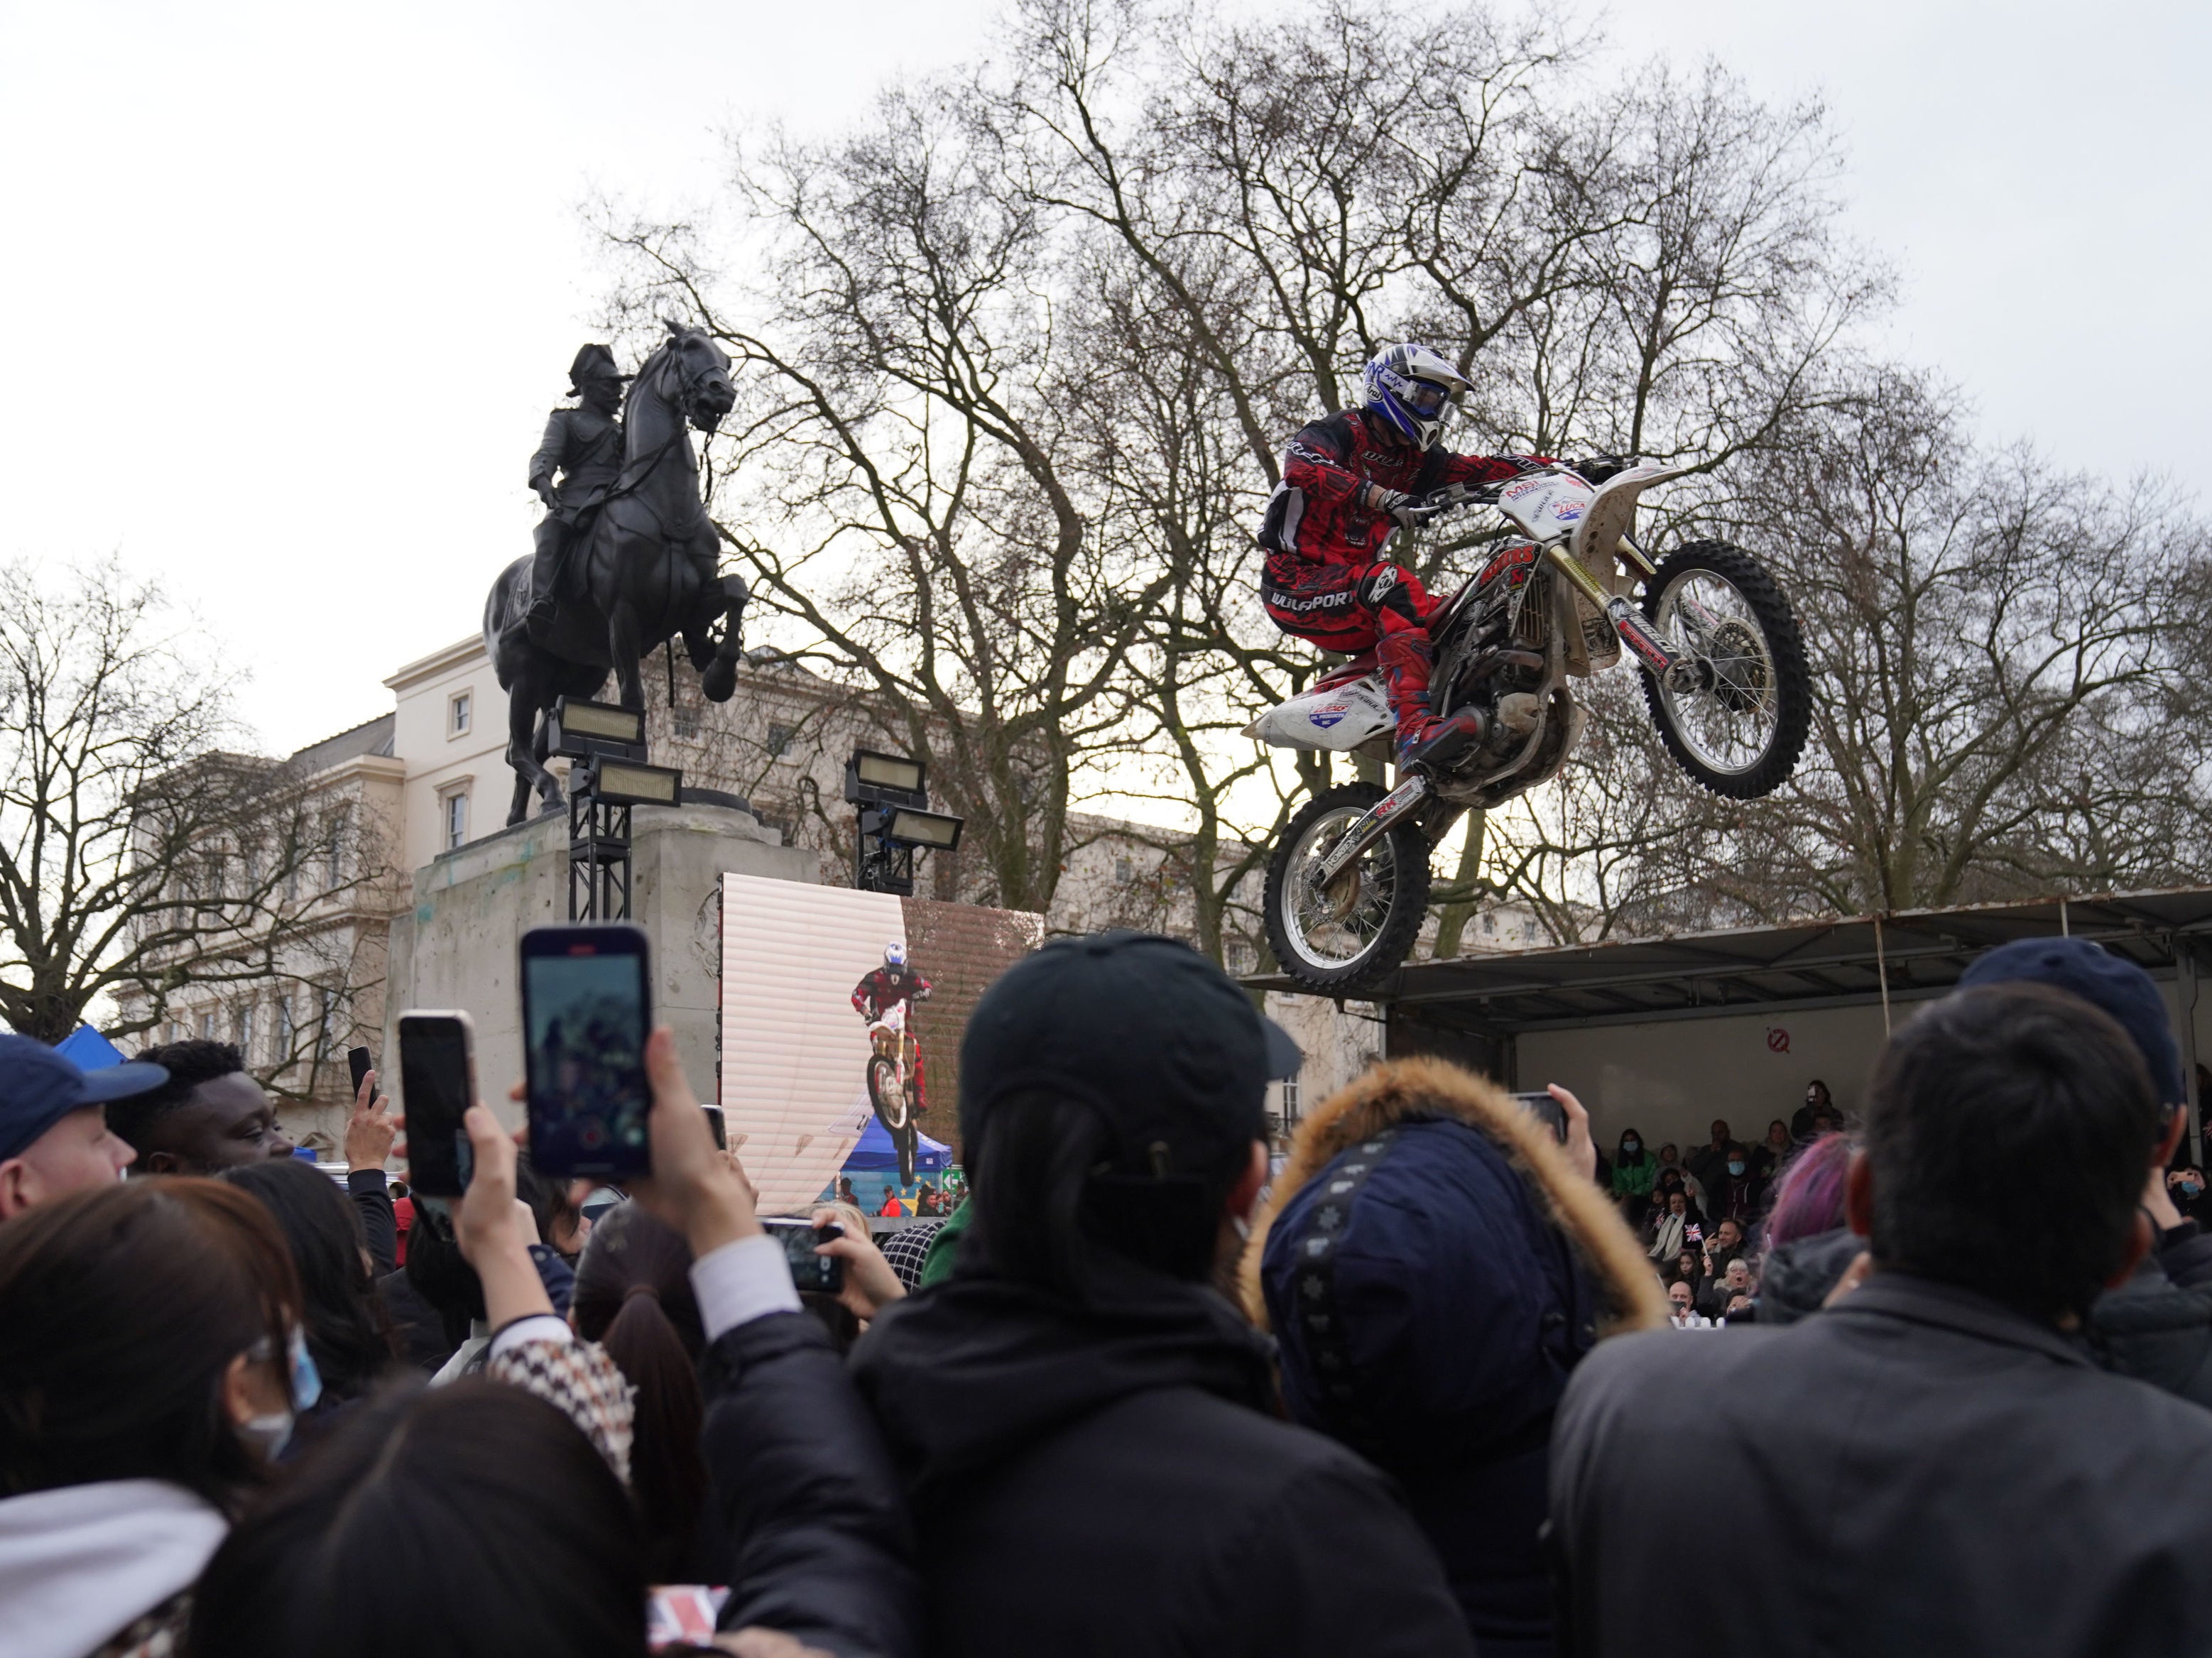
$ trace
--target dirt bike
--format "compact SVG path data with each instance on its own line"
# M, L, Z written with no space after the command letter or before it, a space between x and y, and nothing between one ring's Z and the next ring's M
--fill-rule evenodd
M1270 857L1263 899L1265 932L1282 971L1305 990L1336 993L1372 987L1401 963L1421 929L1431 887L1430 854L1466 810L1494 808L1555 776L1571 755L1587 718L1571 683L1633 657L1661 742L1681 768L1706 789L1729 799L1754 799L1776 790L1792 773L1809 730L1809 675L1798 624L1782 591L1753 556L1725 541L1692 541L1656 561L1631 538L1638 496L1685 469L1633 464L1595 486L1566 465L1533 470L1497 484L1452 487L1421 499L1407 516L1420 525L1473 505L1494 506L1520 529L1437 608L1428 624L1435 655L1429 701L1438 715L1474 712L1482 729L1454 758L1402 774L1393 790L1360 782L1322 792L1292 817ZM1278 746L1389 755L1395 725L1373 653L1351 659L1252 723L1244 734Z
M901 1000L887 1009L867 1027L872 1053L867 1065L866 1086L871 1104L891 1139L897 1157L900 1186L911 1185L915 1181L919 1139L917 1116L924 1108L921 1090L919 1039L906 1029L908 1004Z

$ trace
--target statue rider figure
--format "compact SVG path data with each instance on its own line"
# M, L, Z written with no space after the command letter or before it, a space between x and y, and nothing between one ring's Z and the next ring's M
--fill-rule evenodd
M536 531L526 623L531 637L542 641L554 617L556 591L569 550L600 497L616 482L623 465L624 440L619 417L624 380L609 346L590 343L579 349L569 370L572 393L580 400L577 407L556 409L550 413L540 446L530 462L529 485L549 509Z

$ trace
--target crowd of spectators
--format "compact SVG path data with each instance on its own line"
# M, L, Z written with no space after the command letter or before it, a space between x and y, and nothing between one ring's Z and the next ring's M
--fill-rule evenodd
M1848 1123L1823 1081L1751 1141L1719 1119L1689 1153L1626 1127L1601 1151L1581 1101L1556 1086L1564 1141L1494 1084L1431 1058L1382 1062L1307 1114L1285 1160L1270 1167L1264 1097L1297 1054L1231 981L1180 944L1118 932L1048 943L984 993L962 1044L959 1114L973 1184L957 1206L872 1237L848 1189L807 1215L842 1287L802 1293L735 1157L719 1150L663 1031L648 1044L653 1171L617 1198L539 1180L487 1107L467 1113L474 1179L459 1200L408 1194L384 1172L405 1150L372 1075L348 1123L344 1186L296 1158L234 1049L180 1042L89 1074L34 1042L0 1036L0 1652L25 1658L163 1658L180 1655L735 1652L757 1658L1198 1652L1261 1655L2166 1654L2212 1645L2212 1256L2203 1171L2182 1157L2185 1089L2163 1000L2141 969L2079 939L1995 950L1892 1035ZM1727 1515L1726 1570L1684 1570L1686 1523Z

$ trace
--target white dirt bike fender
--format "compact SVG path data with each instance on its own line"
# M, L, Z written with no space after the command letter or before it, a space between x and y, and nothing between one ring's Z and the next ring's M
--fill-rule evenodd
M1377 676L1370 675L1353 681L1304 693L1266 712L1244 729L1243 735L1273 745L1294 749L1348 751L1395 728L1382 686Z
M1638 496L1650 486L1681 476L1689 469L1641 463L1626 469L1602 484L1587 503L1572 532L1570 550L1578 562L1611 592L1626 592L1626 586L1619 576L1613 555L1620 541L1632 528Z

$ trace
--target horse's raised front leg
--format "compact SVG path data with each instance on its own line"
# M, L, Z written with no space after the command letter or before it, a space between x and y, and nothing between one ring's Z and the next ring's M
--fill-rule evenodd
M732 573L720 578L724 597L720 616L723 622L723 635L719 642L711 642L711 660L702 661L698 647L687 634L687 644L692 647L694 664L702 669L702 691L708 700L719 703L728 701L735 692L738 664L743 653L743 613L750 594L742 577Z

